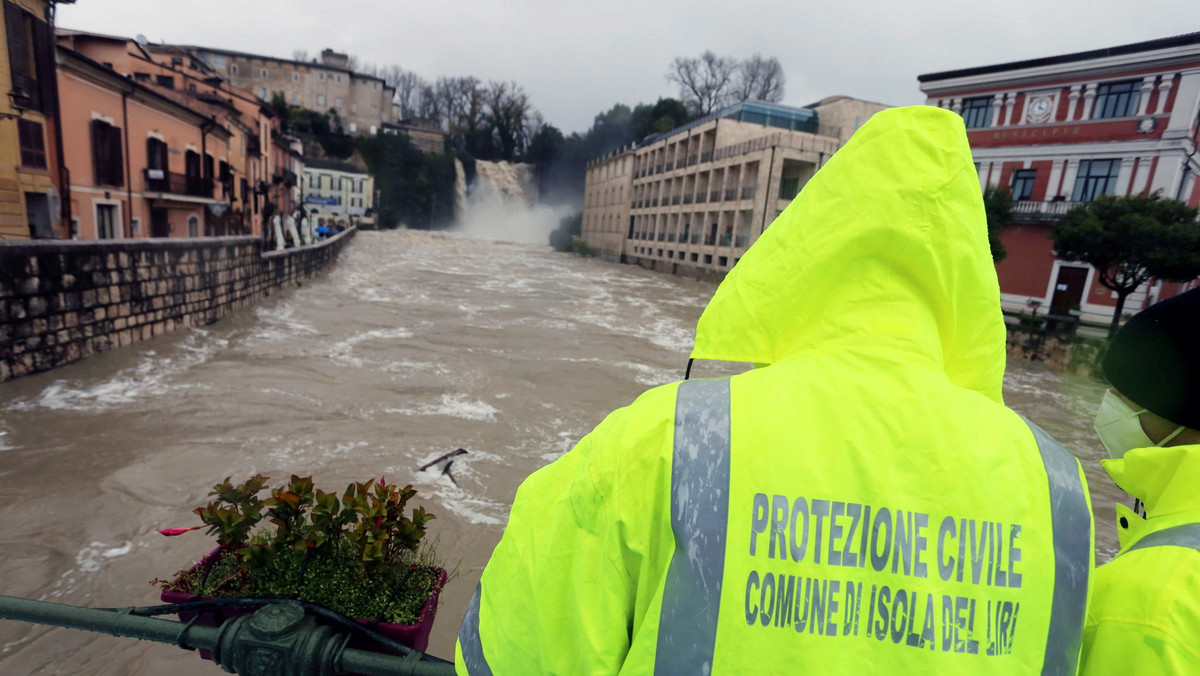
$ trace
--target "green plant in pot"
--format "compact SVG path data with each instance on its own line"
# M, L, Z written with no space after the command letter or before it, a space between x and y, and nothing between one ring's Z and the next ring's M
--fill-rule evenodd
M311 477L292 476L287 484L271 489L267 498L259 498L269 479L257 474L239 485L227 479L212 489L213 501L194 511L217 540L217 549L169 582L161 581L163 602L178 603L198 598L293 599L317 604L375 627L379 632L421 651L426 647L439 593L447 578L445 569L435 561L434 548L425 544L426 524L435 517L419 506L406 515L406 504L418 492L410 486L400 487L382 480L350 484L340 496L314 487ZM160 530L168 536L203 527Z

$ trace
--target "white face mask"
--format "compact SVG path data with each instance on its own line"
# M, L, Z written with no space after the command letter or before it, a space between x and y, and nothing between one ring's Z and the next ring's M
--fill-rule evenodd
M1120 398L1110 391L1106 391L1101 403L1094 422L1094 428L1112 459L1120 459L1131 449L1159 446L1166 444L1185 429L1182 425L1156 445L1143 431L1138 417L1148 409L1134 411Z

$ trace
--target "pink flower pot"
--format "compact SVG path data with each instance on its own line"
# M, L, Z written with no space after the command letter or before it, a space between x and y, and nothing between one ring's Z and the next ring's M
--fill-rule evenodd
M401 644L422 652L426 650L434 621L440 593L447 580L447 572L443 569L438 567L439 577L429 598L421 608L419 622L411 625L402 625L384 622L374 622L358 618L353 618L358 622ZM203 626L218 626L228 619L232 619L255 611L262 606L248 604L248 606L199 612L192 611L179 613L180 620L186 622L198 616L196 623ZM203 597L164 588L159 596L163 602L169 604L177 604L200 600L210 600L218 597ZM193 566L191 571L206 564L221 551L219 547L209 553L203 560ZM206 660L210 659L209 651L200 650L200 656ZM369 645L366 650L378 650Z

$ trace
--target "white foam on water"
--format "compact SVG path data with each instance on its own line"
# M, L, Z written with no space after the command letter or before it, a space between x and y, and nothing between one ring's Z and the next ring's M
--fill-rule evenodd
M388 329L375 329L356 334L332 345L327 353L327 357L335 363L358 368L364 367L370 360L366 360L353 354L356 346L363 342L375 340L393 340L410 338L414 335L409 329L402 327Z
M277 306L268 308L260 307L254 309L259 322L248 337L251 342L271 342L292 339L298 334L313 335L320 333L315 327L294 317L295 309L291 303L283 303Z
M191 333L175 347L175 356L159 357L155 351L146 351L136 366L119 371L107 380L97 383L75 383L64 380L57 380L43 390L36 400L15 400L7 406L12 410L31 410L39 407L54 410L83 411L102 411L149 397L163 396L186 388L201 388L205 386L175 382L175 377L194 367L209 361L216 352L228 346L228 340L214 337L202 329L191 329Z
M417 415L423 416L438 415L453 417L468 420L493 422L499 410L481 400L472 400L463 394L443 394L438 404L426 404L413 408L389 408L383 409L383 413L412 416Z
M10 432L4 429L0 429L0 451L16 450L19 446L12 445L7 438Z
M76 554L76 564L81 572L92 573L101 569L109 560L123 556L131 552L133 548L133 542L127 541L119 545L111 545L97 541L93 541Z

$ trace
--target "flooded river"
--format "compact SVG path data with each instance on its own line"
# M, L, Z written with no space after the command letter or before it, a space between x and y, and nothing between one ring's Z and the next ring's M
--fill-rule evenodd
M197 524L191 509L204 503L210 486L226 477L312 475L319 486L330 490L381 475L416 487L433 520L441 558L459 573L444 592L429 651L451 657L459 620L487 557L498 540L518 483L533 470L560 456L609 412L653 386L681 379L699 314L716 285L554 252L544 247L484 242L430 232L359 233L329 274L203 329L190 329L89 359L83 363L0 385L0 593L98 607L156 604L158 591L147 581L174 573L211 547L202 532L164 539L154 529ZM0 674L214 675L219 668L177 648L87 633L0 622ZM1086 462L1097 516L1102 562L1116 550L1112 502L1122 496L1094 463L1104 452L1091 431L1091 417L1103 388L1091 381L1054 375L1035 363L1011 362L1004 392L1008 403L1044 426ZM460 446L470 451L453 464L454 479L418 467ZM700 377L740 368L734 365L697 366Z

